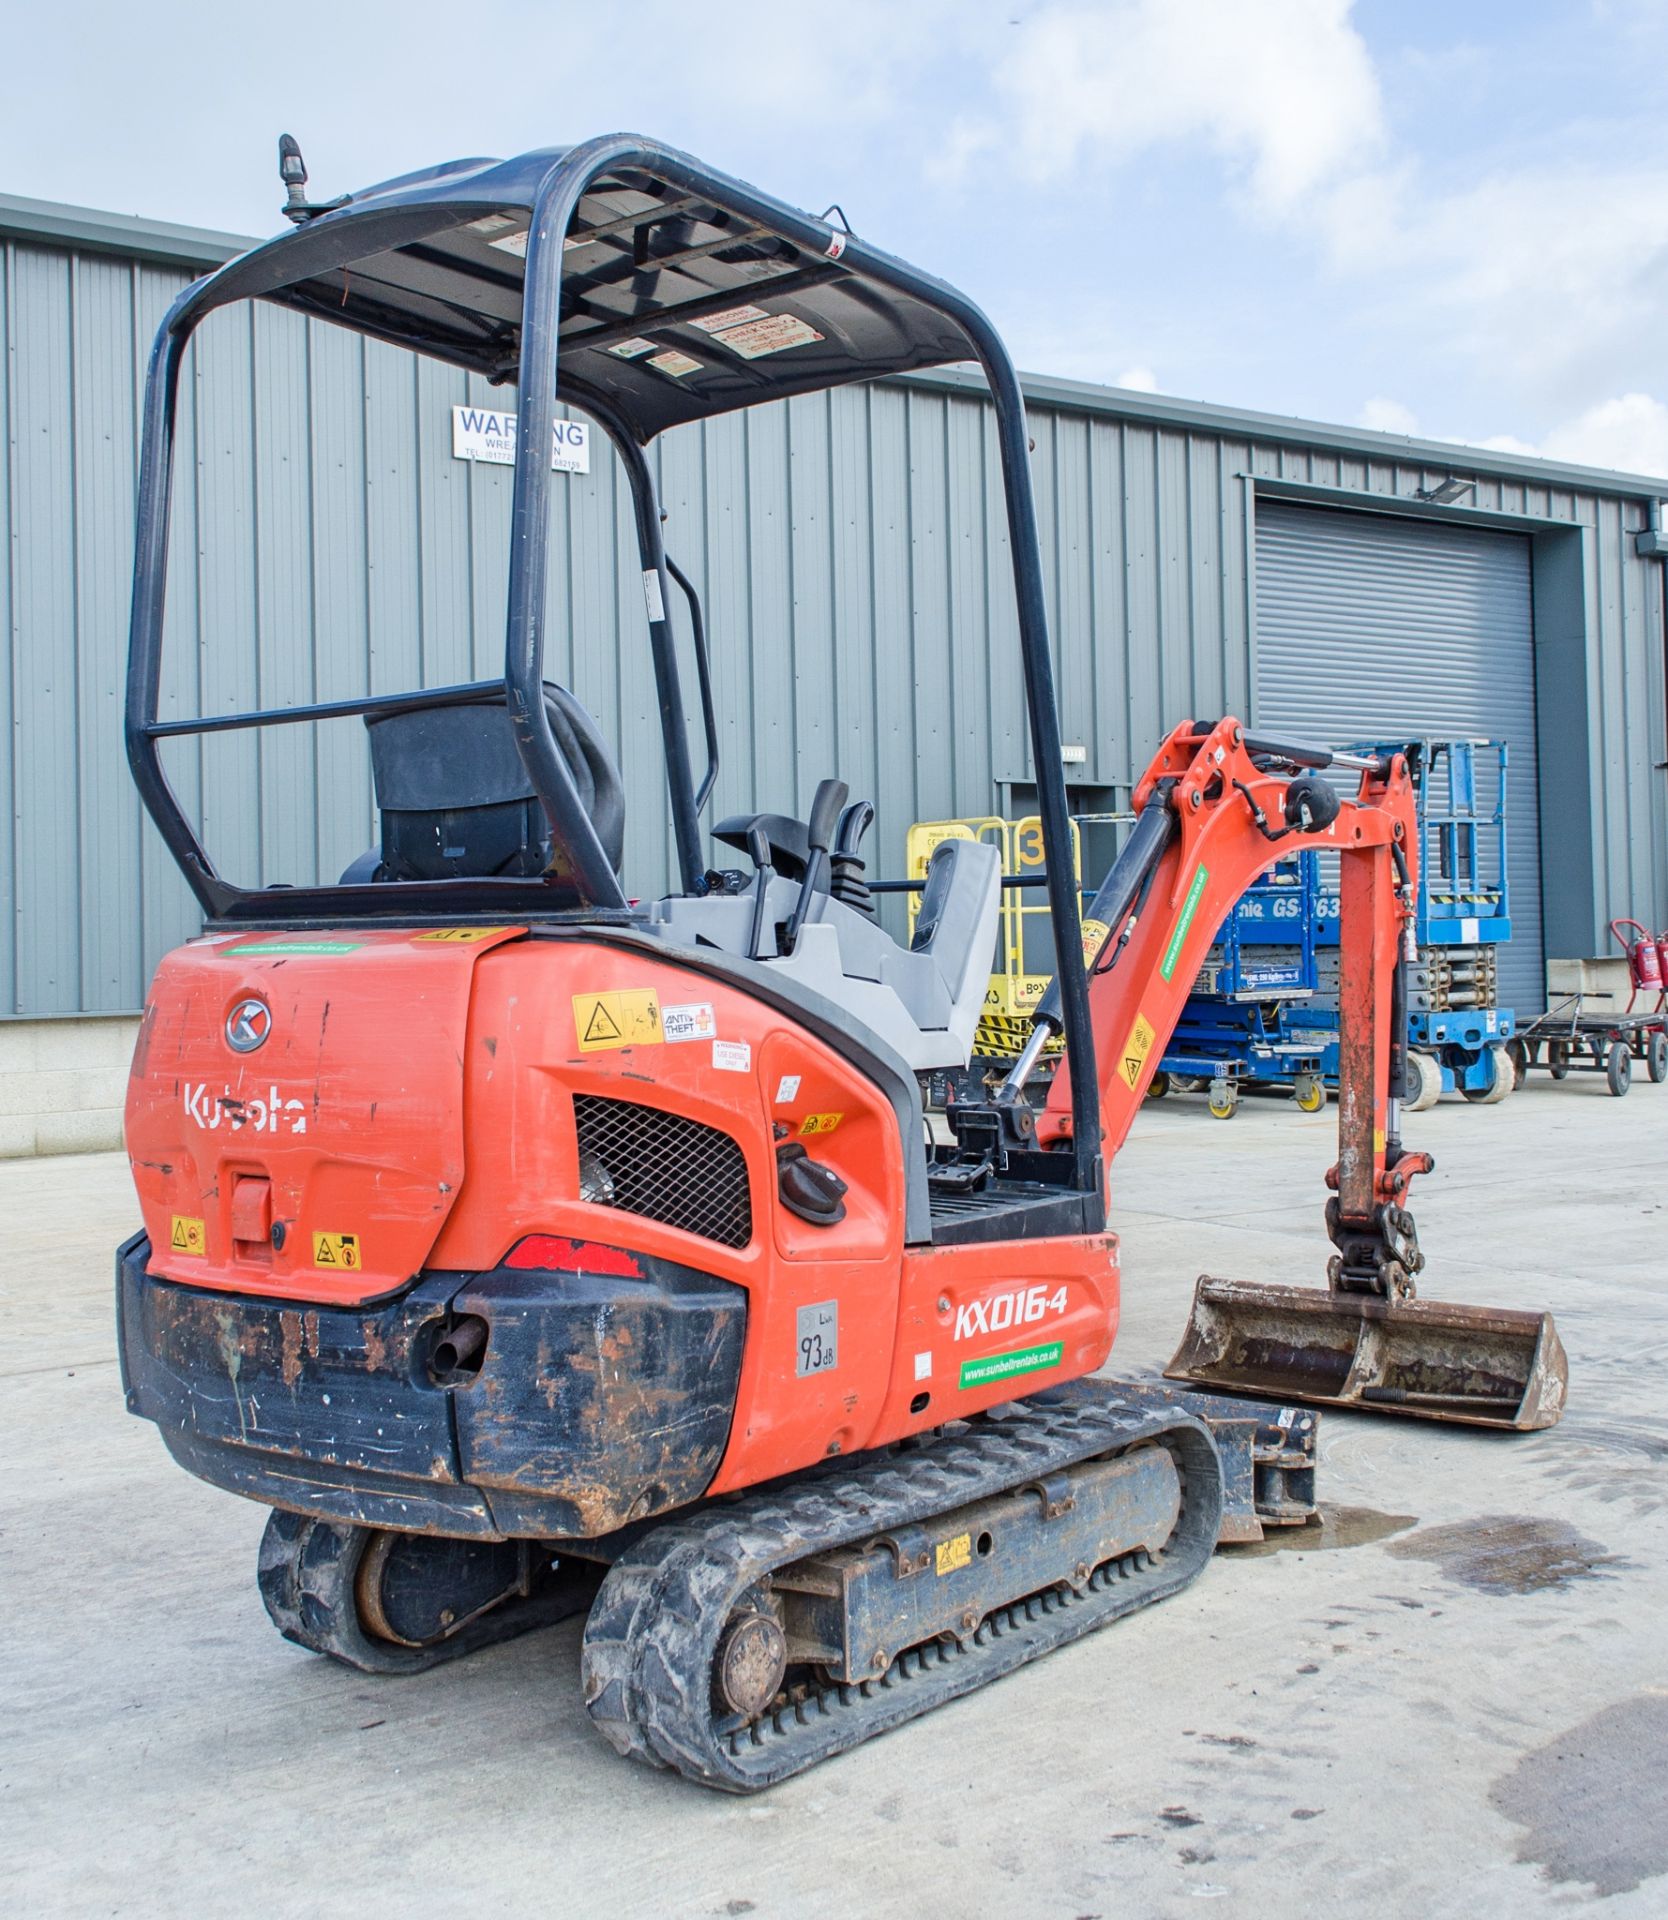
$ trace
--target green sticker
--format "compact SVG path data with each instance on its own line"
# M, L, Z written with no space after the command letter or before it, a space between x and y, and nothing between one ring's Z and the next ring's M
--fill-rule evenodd
M277 941L255 944L234 946L222 950L224 957L240 956L259 957L270 955L339 955L358 950L363 943L340 941Z
M1166 982L1171 979L1183 946L1208 880L1208 870L1201 864L1196 870L1190 883L1179 918L1166 949L1160 967L1161 976Z
M963 1389L1058 1365L1063 1357L1063 1342L1054 1342L1049 1344L965 1361L960 1367L959 1387Z

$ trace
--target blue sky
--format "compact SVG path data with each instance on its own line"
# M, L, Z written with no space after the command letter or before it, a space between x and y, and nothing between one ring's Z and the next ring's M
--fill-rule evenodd
M684 146L814 211L837 199L863 234L962 284L992 311L1024 369L1668 474L1668 0L1080 0L841 0L839 5L509 2L235 6L88 2L19 18L0 80L0 190L258 234L277 226L276 133L299 135L321 196L458 154L500 153L628 126Z

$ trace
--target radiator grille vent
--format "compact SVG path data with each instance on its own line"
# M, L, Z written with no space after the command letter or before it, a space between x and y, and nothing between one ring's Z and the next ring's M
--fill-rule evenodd
M737 1142L718 1129L641 1104L590 1095L575 1095L574 1104L584 1197L676 1227L729 1247L744 1247L753 1237L746 1163Z

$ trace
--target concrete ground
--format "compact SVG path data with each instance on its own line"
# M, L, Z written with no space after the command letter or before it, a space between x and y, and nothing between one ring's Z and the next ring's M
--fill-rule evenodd
M1185 1915L1202 1899L1243 1914L1526 1915L1603 1904L1615 1917L1668 1911L1668 1485L1668 1206L1668 1090L1642 1082L1618 1102L1595 1079L1537 1080L1496 1110L1445 1103L1409 1129L1440 1163L1418 1194L1430 1296L1554 1308L1571 1361L1570 1411L1559 1429L1529 1438L1467 1433L1384 1418L1324 1416L1321 1482L1330 1524L1279 1549L1223 1553L1185 1594L753 1801L725 1798L618 1760L590 1730L579 1699L577 1622L413 1680L364 1679L284 1644L266 1622L253 1577L263 1511L190 1480L122 1407L113 1352L109 1255L136 1218L120 1156L0 1164L7 1493L0 1507L0 1809L7 1910L16 1913L294 1914L531 1911L578 1915ZM1227 1124L1178 1099L1148 1109L1117 1169L1113 1199L1125 1246L1124 1367L1160 1363L1178 1335L1197 1272L1318 1282L1325 1262L1320 1210L1332 1119L1253 1101Z

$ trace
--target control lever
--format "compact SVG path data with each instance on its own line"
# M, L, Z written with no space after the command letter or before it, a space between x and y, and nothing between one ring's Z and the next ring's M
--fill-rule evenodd
M827 884L829 873L829 852L839 817L846 804L849 790L845 782L831 779L819 782L812 804L807 825L808 856L801 891L785 930L783 952L790 954L795 951L800 931L809 914L816 892Z
M874 821L875 811L872 801L860 800L847 805L840 816L831 853L831 894L837 900L872 919L875 915L870 889L863 878L865 863L859 849L863 837Z
M755 870L752 916L748 950L749 957L756 960L762 958L762 942L769 881L773 871L771 848L768 835L762 827L755 825L747 830L746 839L747 849Z

